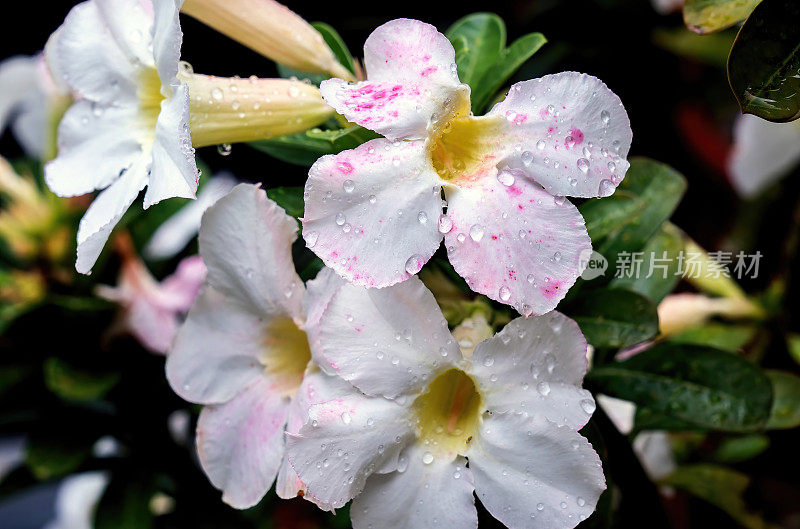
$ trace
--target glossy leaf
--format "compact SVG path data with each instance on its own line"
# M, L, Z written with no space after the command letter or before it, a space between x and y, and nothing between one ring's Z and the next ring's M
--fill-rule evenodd
M631 165L617 191L635 196L644 202L644 209L633 221L612 234L596 250L608 259L612 271L619 253L640 251L677 207L686 189L686 180L681 174L665 164L645 158L631 158Z
M731 50L728 65L729 81L743 113L750 113L771 121L782 122L796 120L800 115L800 4L793 0L764 0L753 12L741 29Z
M670 223L665 223L641 250L643 254L640 271L638 275L619 277L612 280L609 286L616 288L626 288L637 292L645 296L653 302L658 303L673 289L680 279L679 268L680 264L679 257L680 253L684 248L683 236L679 229Z
M690 328L670 337L669 341L673 343L703 345L720 349L731 352L741 351L748 343L752 341L758 331L758 327L753 325L710 322L702 326Z
M595 347L610 348L622 348L642 342L656 335L658 331L658 320L655 305L640 294L622 289L602 289L587 292L568 306L564 311L578 323L588 342Z
M760 0L686 0L683 9L684 22L689 29L701 34L715 32L729 27L745 19L749 15Z
M772 383L774 396L771 413L768 421L766 427L772 429L785 429L794 428L800 425L800 378L787 372L775 370L770 370L766 372Z
M595 242L635 220L636 216L644 209L645 203L637 197L623 191L619 191L607 198L589 199L578 207L586 223L587 230L592 241Z
M330 130L312 129L302 133L278 137L249 143L253 147L278 159L293 164L309 167L320 157L327 154L335 154L345 150L354 148L369 140L380 137L375 133L357 125L342 129Z
M352 73L355 73L354 60L347 46L337 31L331 26L322 22L313 22L311 25L320 33L328 46L331 50L338 61Z
M734 464L754 458L764 452L769 446L770 442L768 436L761 434L752 434L748 435L732 437L723 440L711 456L720 463Z
M472 93L472 110L478 112L486 108L493 96L508 79L535 53L548 41L541 33L532 33L519 38L510 46L501 52L496 61L492 63L482 78L478 88Z
M454 46L459 79L464 83L470 86L474 93L478 88L478 84L489 66L493 64L505 47L506 39L506 31L505 24L501 18L493 13L473 13L462 18L453 24L446 32L446 36Z
M660 344L625 361L595 368L587 376L596 390L611 396L631 401L652 411L701 428L745 432L761 429L768 419L772 402L772 383L762 371L745 359L723 351L701 346Z
M26 464L37 479L42 480L47 480L71 473L77 469L87 456L91 445L85 445L60 438L53 438L49 436L39 436L29 439L27 445Z
M304 209L303 187L279 187L266 190L268 198L276 202L279 206L285 210L287 214L293 217L298 218L302 217Z

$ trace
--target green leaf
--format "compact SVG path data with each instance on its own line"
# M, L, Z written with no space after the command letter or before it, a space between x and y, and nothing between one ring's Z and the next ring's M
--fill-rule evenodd
M98 503L93 527L97 529L138 529L152 527L153 519L153 514L150 508L150 501L156 491L145 477L133 475L115 477L111 482Z
M85 402L100 399L119 381L119 374L115 373L102 374L98 373L91 373L76 369L57 357L49 357L43 364L45 383L50 390L65 400L79 402Z
M587 292L570 304L565 311L578 323L588 342L595 347L610 348L620 348L639 343L655 336L658 331L658 320L655 305L643 296L631 291L620 289L601 289Z
M479 112L485 108L491 100L493 96L508 79L535 53L548 41L541 33L532 33L519 38L513 42L511 46L501 52L496 61L492 63L483 76L477 88L472 94L472 108L474 112Z
M766 427L770 429L788 429L800 426L800 378L787 372L775 370L768 370L766 373L772 383L774 396L770 416L767 422Z
M679 467L676 471L661 482L661 484L684 490L714 505L728 514L746 529L765 529L769 526L759 517L749 512L743 498L750 481L746 475L728 468L711 464L698 464Z
M653 34L653 40L656 45L677 55L717 67L726 68L728 56L736 34L731 31L702 36L694 33L682 27L675 28L657 28Z
M632 401L652 411L701 428L740 432L757 430L764 426L769 416L772 400L772 386L767 376L747 360L730 353L706 347L665 343L657 345L624 361L595 368L587 376L597 391L619 398Z
M800 364L800 335L791 333L786 336L787 347L791 357L793 358L796 363Z
M331 50L338 61L353 74L355 74L354 60L346 44L336 30L331 26L322 22L313 22L311 24L322 36L328 46Z
M287 214L298 219L303 216L304 206L304 201L303 197L304 187L279 187L266 190L268 198L274 201L285 210Z
M701 34L715 32L729 27L745 19L753 10L760 0L686 0L683 9L684 22L689 29Z
M619 277L612 280L610 286L614 288L626 288L642 294L655 303L659 303L666 295L670 293L682 277L678 273L680 264L679 255L684 249L684 242L682 234L678 228L669 223L664 223L659 230L647 243L642 250L641 274L628 277Z
M46 480L66 475L76 470L87 456L91 445L78 442L68 439L57 439L47 436L36 436L30 438L27 443L26 464L37 479Z
M478 90L479 84L485 72L496 60L505 47L506 41L506 30L504 21L497 15L493 13L473 13L462 18L456 22L444 33L454 46L459 79L471 87L473 94Z
M731 437L723 440L711 456L720 463L734 464L754 458L764 452L769 446L770 442L768 436L761 434L753 434L741 436Z
M631 165L617 191L635 196L644 202L644 209L626 225L612 234L597 248L598 252L608 259L611 271L616 264L619 253L640 251L672 213L677 206L686 189L686 180L681 174L665 164L645 158L631 158Z
M293 164L309 167L320 157L327 154L336 154L344 150L355 148L363 143L380 136L373 132L356 125L342 129L330 130L312 129L301 133L248 143L253 147L278 159Z
M590 239L595 243L604 237L633 221L640 212L644 209L645 203L636 196L622 191L618 191L609 197L590 199L577 207L585 220Z
M782 122L791 121L800 118L800 4L794 0L764 0L753 12L742 27L731 50L728 63L728 75L731 87L739 103L743 113L750 113L771 121Z
M747 344L751 342L758 330L758 326L752 325L710 322L704 325L687 329L669 338L670 343L703 345L731 352L741 351Z

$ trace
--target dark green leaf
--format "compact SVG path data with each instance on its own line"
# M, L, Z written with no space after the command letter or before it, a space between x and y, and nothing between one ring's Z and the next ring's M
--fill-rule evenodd
M644 208L631 222L607 237L597 249L609 262L609 269L613 271L620 253L640 251L657 231L664 221L668 219L677 206L686 188L686 180L681 174L665 164L641 157L631 159L631 165L618 190L637 197L645 203Z
M60 397L68 401L83 402L100 399L119 381L119 375L115 373L92 373L76 369L57 357L50 357L43 364L45 383L49 389Z
M671 292L680 279L679 268L680 264L679 255L684 248L684 242L682 234L675 226L669 223L664 223L659 230L647 243L641 251L643 251L640 274L618 277L611 281L610 286L614 288L626 288L642 294L655 303L659 303L665 296Z
M753 12L742 27L731 50L728 65L728 76L733 91L739 102L742 112L756 115L768 120L780 122L791 121L800 117L800 4L794 0L764 0Z
M722 463L733 464L751 459L761 454L768 448L770 443L768 437L762 434L751 434L748 435L725 438L714 452L712 456L715 460Z
M589 343L595 347L610 348L620 348L639 343L653 337L658 331L658 320L655 305L639 293L621 289L601 289L587 292L570 304L566 311L579 325Z
M586 222L586 226L591 240L595 243L609 234L633 221L640 212L644 209L645 203L637 197L623 191L617 191L611 196L600 199L590 199L583 203L578 208Z
M595 368L587 376L597 391L619 398L631 401L652 411L702 428L743 432L757 430L764 426L769 416L772 399L772 386L767 376L747 360L730 353L702 346L659 344L622 362Z
M492 13L473 13L462 18L456 22L447 30L446 35L455 48L459 79L464 83L470 86L474 94L479 89L479 83L487 69L493 64L505 47L506 41L506 31L505 24L500 17Z
M768 370L766 372L772 383L774 396L771 413L768 421L766 427L772 429L788 429L800 426L800 378L787 372L775 370Z
M303 133L284 136L248 143L253 147L285 162L310 167L320 157L327 154L335 154L345 150L354 148L369 140L380 137L375 133L359 126L354 126L343 129L331 130L312 129Z
M686 0L683 9L684 20L687 27L695 32L703 34L721 30L731 26L745 19L749 15L760 0Z
M268 198L276 202L279 206L285 210L287 214L293 217L298 218L302 217L304 209L303 187L279 187L266 190Z
M354 62L353 58L346 44L336 30L331 26L322 22L313 22L311 25L320 33L328 46L331 50L338 61L352 73L355 73Z
M767 529L767 524L757 516L749 512L743 499L744 493L749 484L749 479L746 475L725 467L711 464L699 464L680 467L672 474L661 482L661 484L684 490L714 505L727 513L746 529Z
M94 526L97 529L139 529L152 527L153 515L150 508L150 501L156 491L144 477L134 475L118 477L112 481L103 495L97 507Z
M49 436L39 436L28 439L27 446L26 464L37 479L45 480L66 475L76 470L87 456L91 446L71 439L53 438Z
M653 40L658 46L678 55L717 67L726 68L728 57L735 35L732 31L702 36L689 31L682 27L674 28L660 28L654 31Z
M548 40L540 33L532 33L519 38L513 42L511 46L503 50L495 61L489 67L483 76L477 88L472 94L472 108L475 113L484 109L491 100L493 96L508 79L513 75L516 70L545 44Z

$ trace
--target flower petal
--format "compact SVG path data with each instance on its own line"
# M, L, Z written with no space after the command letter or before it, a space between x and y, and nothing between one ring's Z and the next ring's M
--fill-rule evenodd
M385 289L367 289L349 284L340 287L320 320L319 343L320 365L328 364L337 375L350 382L367 395L380 395L392 399L402 395L410 396L417 393L439 373L451 366L461 358L457 343L450 333L447 324L433 295L418 278L414 277L405 282Z
M197 255L185 258L179 263L175 272L162 281L160 291L162 305L179 312L188 312L197 297L206 277L207 270L201 258Z
M475 349L471 371L474 375L487 408L494 412L519 412L535 415L543 415L549 420L559 425L565 424L577 430L586 424L596 407L591 393L580 387L587 368L586 341L578 326L574 321L560 313L553 311L542 316L514 319L491 339L480 343Z
M149 162L146 156L140 156L119 178L97 196L87 210L80 222L77 237L77 250L76 269L79 273L88 274L99 256L111 232L146 184L147 180L147 166Z
M129 167L142 156L141 142L142 132L135 124L137 120L136 109L128 106L113 106L103 109L88 101L82 100L76 102L67 110L58 127L59 149L58 156L45 165L45 176L47 184L54 193L62 197L82 195L106 187L118 178L121 171Z
M366 41L364 49L368 81L350 85L338 78L322 82L320 89L326 101L349 120L379 133L390 139L425 139L429 125L453 110L453 105L460 109L465 103L468 111L469 88L459 82L456 70L454 49L448 39L429 24L409 19L395 19L377 28Z
M241 394L226 404L205 407L199 417L197 431L197 446L200 462L212 484L223 492L223 501L236 508L243 509L255 505L270 488L275 478L284 455L284 429L288 403L280 394L271 388L268 379L260 377Z
M367 477L377 470L385 467L387 463L397 459L398 454L413 433L408 418L406 409L387 399L365 397L353 389L349 395L311 406L308 411L309 421L300 430L299 435L287 435L287 453L292 466L306 485L311 496L317 500L334 508L340 508L363 490Z
M179 322L176 314L172 311L151 303L150 300L139 297L134 299L127 309L126 319L128 328L141 344L151 351L162 354L166 354L178 330Z
M482 430L467 455L474 478L476 493L484 506L493 516L510 528L572 529L591 514L605 485L600 459L586 439L569 427L559 427L543 419L514 414L494 414L484 419Z
M505 154L508 167L522 170L553 195L584 197L598 197L611 195L623 178L629 166L627 156L632 140L632 132L628 116L618 96L609 90L604 83L595 77L574 72L562 72L537 79L521 82L512 86L506 99L495 106L488 114L505 116L504 146L508 149Z
M95 102L111 105L122 101L135 102L138 82L142 69L154 66L152 55L148 50L152 21L138 0L89 0L75 6L66 17L48 58L55 65L54 70L62 74L66 83L83 97Z
M339 377L329 376L322 372L312 365L307 371L300 387L291 402L288 412L286 432L292 434L297 434L308 419L308 410L311 405L341 397L353 393L353 387ZM279 497L286 499L294 498L301 492L305 494L307 489L290 464L288 458L284 458L276 483L276 492ZM329 506L315 501L324 510L329 510ZM314 501L310 496L308 500Z
M162 260L172 257L185 248L198 232L203 212L220 198L230 192L236 184L236 180L230 176L222 174L211 178L199 191L197 200L187 204L158 227L145 246L143 253L149 258Z
M43 156L45 144L47 100L41 84L41 58L36 56L14 56L0 62L0 136L11 120L14 134L17 140L28 154L39 158Z
M303 328L307 335L313 360L323 369L331 375L335 374L320 356L321 347L318 342L321 329L320 324L321 317L329 305L334 295L346 282L330 268L324 267L313 280L307 282L303 302L303 306L306 318Z
M198 184L198 171L191 142L189 123L189 92L187 84L175 88L174 93L171 97L162 101L161 110L158 116L155 131L155 137L152 147L153 162L147 191L144 198L144 209L164 199L177 197L194 199Z
M302 321L302 304L303 284L295 271L291 253L292 243L296 240L297 222L274 202L267 198L266 193L256 185L240 184L206 211L203 217L199 237L200 253L208 269L208 282L217 290L236 300L254 314L265 315L287 315L297 321Z
M737 120L734 127L734 147L728 163L728 172L732 185L740 196L748 198L754 197L761 191L800 163L800 127L797 122L787 123L772 123L753 115L742 115Z
M438 248L442 237L436 226L442 210L439 179L426 159L423 145L418 142L390 142L384 139L377 139L336 155L324 155L311 167L305 190L305 212L303 222L303 235L307 244L326 264L351 283L367 287L385 287L405 280L417 272Z
M403 472L397 471L387 474L375 474L370 477L363 493L356 497L351 508L351 516L354 529L365 529L373 527L390 527L396 529L426 529L430 527L440 527L448 529L474 529L478 527L477 511L475 507L473 494L474 486L471 472L466 466L466 459L458 456L455 461L435 460L428 464L423 463L423 449L415 444L404 456L408 458L408 467Z
M582 217L576 207L562 198L557 199L523 176L504 171L495 178L482 178L472 187L462 187L448 192L448 216L452 222L452 229L445 237L449 258L456 271L465 278L472 289L493 299L513 306L524 315L543 314L555 308L582 271L580 256L592 248Z
M175 84L178 68L183 34L179 23L179 10L184 0L153 0L154 13L153 34L153 53L155 62L163 87L168 87Z
M198 297L185 322L178 332L166 364L167 377L174 391L188 401L204 404L217 404L226 402L241 392L250 384L263 375L264 369L258 360L265 352L265 336L267 324L260 315L254 314L242 306L234 299L227 298L222 294L207 286Z

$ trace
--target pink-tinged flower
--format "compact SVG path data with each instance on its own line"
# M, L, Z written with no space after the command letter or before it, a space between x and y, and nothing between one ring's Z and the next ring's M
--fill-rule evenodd
M166 354L174 338L181 323L194 302L205 279L206 268L199 256L188 257L180 262L175 272L160 282L155 280L139 257L134 254L132 250L123 250L123 260L118 285L114 287L100 285L95 289L98 296L121 305L122 311L114 330L129 332L144 346L154 352Z
M650 0L653 7L657 12L664 15L669 14L675 12L681 11L684 4L685 0Z
M102 190L87 211L79 225L76 269L82 273L89 273L114 227L142 189L147 188L144 198L144 208L170 197L194 198L197 187L197 170L190 138L188 86L177 81L182 35L178 19L180 1L168 0L89 0L74 7L48 43L46 57L51 71L68 85L78 99L65 113L58 130L58 156L45 167L45 176L51 190L61 196L75 196Z
M212 484L223 492L223 500L236 508L246 508L256 504L275 481L278 495L285 498L293 497L305 489L284 457L284 431L297 431L306 420L306 408L316 400L318 384L334 384L349 390L343 381L325 382L328 377L310 363L314 327L333 290L344 282L330 271L324 271L305 288L295 271L290 249L297 236L297 224L257 186L241 184L205 212L199 234L200 253L208 268L207 283L178 333L167 361L167 377L174 391L188 401L205 405L198 421L197 444L200 461Z
M321 91L325 100L347 119L384 135L355 149L320 158L311 169L306 186L303 234L308 246L341 276L358 285L381 288L406 280L425 264L444 239L451 263L475 291L512 306L525 315L544 313L554 308L582 271L580 255L592 247L581 214L564 196L594 197L611 195L627 171L631 132L628 117L618 97L596 78L570 71L512 85L507 98L483 117L470 115L469 87L459 82L451 43L432 26L413 20L393 20L375 30L364 45L368 80L353 85L336 78L322 82Z
M51 155L52 131L54 117L60 114L69 100L69 96L65 87L58 85L50 73L41 54L34 56L14 56L0 62L0 135L9 124L15 137L27 154L40 159Z
M465 355L459 347L433 297L417 277L386 289L366 289L347 283L334 294L319 322L319 347L314 350L317 364L354 385L344 396L320 389L320 402L310 406L307 423L288 442L289 459L313 498L336 509L355 497L351 512L354 529L381 527L466 529L478 527L473 491L492 515L510 528L571 528L590 515L605 485L599 457L578 431L589 419L596 406L590 393L580 387L587 365L586 342L576 323L556 311L539 317L513 319L500 333L474 346L471 340L482 332L459 333Z
M753 198L790 171L800 163L800 122L782 123L773 123L753 115L746 114L738 117L733 130L734 143L733 150L727 164L729 179L736 192L743 198Z

